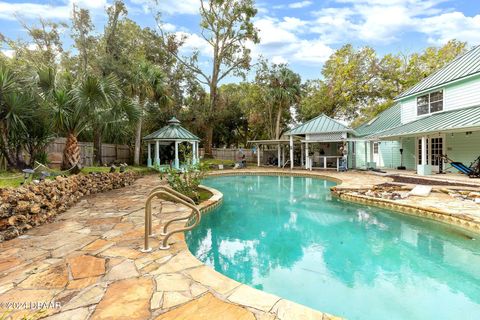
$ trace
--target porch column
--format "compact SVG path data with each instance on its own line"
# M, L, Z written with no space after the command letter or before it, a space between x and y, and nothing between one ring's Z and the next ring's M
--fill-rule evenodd
M175 141L175 152L174 167L177 169L179 169L179 163L178 146L178 141Z
M260 154L260 144L257 144L257 166L260 167L260 161L261 163Z
M303 143L299 144L301 145L301 167L304 167L304 147Z
M312 170L312 164L310 163L309 152L309 145L307 141L305 144L305 165L306 169L308 169Z
M369 142L370 154L370 162L373 163L374 161L374 156L373 158L374 152L374 142L372 141Z
M323 158L323 165L324 169L327 169L327 158L325 155Z
M367 141L364 141L365 157L364 156L365 165L366 169L370 168L368 166L368 158L367 153L368 155Z
M151 149L151 145L150 142L147 142L148 157L147 158L147 165L148 167L152 167Z
M155 165L159 166L160 164L160 159L159 146L159 142L157 139L155 146Z
M281 146L282 145L278 144L277 157L278 166L280 169L281 165Z
M284 166L285 162L285 150L286 146L282 146L282 167Z
M294 167L294 161L293 156L294 158L294 151L293 136L290 136L290 166L292 170Z
M426 136L422 136L421 141L421 165L427 165L427 140Z

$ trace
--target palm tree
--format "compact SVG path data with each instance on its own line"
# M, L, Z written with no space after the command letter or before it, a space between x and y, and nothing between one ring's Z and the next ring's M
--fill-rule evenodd
M288 108L299 102L300 98L301 90L300 86L301 84L300 76L289 69L284 65L280 65L273 71L270 83L271 89L271 93L273 100L278 107L275 125L275 139L279 139L281 134L281 125L282 115L286 110Z
M62 169L66 170L76 166L80 161L80 149L78 141L78 135L87 128L92 128L94 135L95 160L101 164L101 146L103 134L107 131L116 131L124 129L125 120L136 121L136 108L130 103L126 102L119 87L117 78L113 76L99 77L88 75L74 82L70 74L58 74L53 68L46 68L38 72L37 84L42 90L44 99L49 106L56 129L68 137L63 151Z
M110 119L109 117L113 108L117 107L123 98L118 79L113 75L105 77L98 77L91 75L86 75L86 77L76 83L71 93L73 101L77 109L82 110L84 115L88 115L93 132L94 142L94 161L98 164L102 164L102 140L104 132Z
M142 131L144 112L148 103L156 103L160 106L165 105L169 103L169 99L166 93L166 88L165 75L159 68L152 64L147 62L142 62L139 67L127 89L129 93L139 106L140 111L140 115L137 121L135 133L134 162L135 165L139 165L140 161Z
M24 122L25 118L30 116L29 106L33 99L31 94L26 90L22 95L21 90L20 78L4 65L0 65L0 150L3 156L6 160L9 167L21 168L26 166L21 153L22 149L19 143L21 135L27 130Z

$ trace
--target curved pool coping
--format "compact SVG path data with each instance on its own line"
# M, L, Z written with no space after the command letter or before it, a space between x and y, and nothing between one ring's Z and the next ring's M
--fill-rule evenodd
M208 269L210 274L209 281L204 282L200 279L196 280L209 287L215 286L216 281L221 282L223 287L234 288L226 292L216 292L229 302L240 305L273 315L282 320L299 319L340 319L342 318L322 312L283 298L254 288L227 277L197 259L190 251L184 240L191 257ZM399 213L433 220L463 228L480 233L480 223L468 219L469 217L455 217L447 212L438 210L401 203L397 203L393 200L382 199L348 193L341 193L337 191L337 187L345 183L345 180L325 174L320 174L316 172L297 172L274 170L242 171L218 171L209 173L206 177L225 176L258 175L307 177L328 180L339 184L331 188L332 194L343 200L363 204L385 208ZM201 185L200 187L212 193L211 197L199 205L202 214L209 212L219 206L223 200L223 195L219 190Z
M222 283L222 287L235 288L226 293L216 291L225 299L229 302L258 310L267 314L275 315L274 319L287 320L292 320L296 319L301 320L327 320L342 319L342 318L319 311L278 296L254 288L230 278L220 273L209 266L205 265L192 254L184 240L188 251L192 258L209 270L210 274L213 275L206 284L200 279L195 279L200 283L215 290L211 285L217 280ZM213 194L209 199L202 202L199 206L202 214L208 213L220 205L223 200L223 194L217 190L200 184L199 187Z

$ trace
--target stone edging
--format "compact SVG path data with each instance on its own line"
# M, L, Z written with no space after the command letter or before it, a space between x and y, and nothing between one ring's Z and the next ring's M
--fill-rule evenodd
M433 208L417 206L415 205L403 203L399 203L393 200L369 197L362 195L357 195L349 193L342 193L332 190L332 194L343 200L363 204L384 208L395 211L401 214L405 214L422 218L425 218L439 222L448 224L468 230L476 233L480 233L480 221L476 221L467 215L459 215L453 214ZM208 175L211 176L246 175L274 175L291 176L312 177L327 180L339 183L339 187L345 181L330 176L307 172L302 173L279 171L273 170L271 171L247 172L216 172Z
M433 208L427 208L404 203L398 203L393 200L369 197L368 196L343 193L339 193L332 191L334 195L345 201L353 202L387 209L395 211L399 213L417 217L424 218L448 224L468 230L476 233L480 233L480 222L477 222L467 215L456 215Z
M230 303L236 304L270 314L274 314L280 319L310 319L327 320L342 319L305 306L266 292L254 288L227 277L210 267L205 265L200 261L187 249L191 259L194 259L205 268L209 268L216 278L210 279L210 282L216 279L220 282L227 283L227 287L235 288L227 293L222 295L224 299ZM223 201L223 194L218 190L201 185L199 187L214 194L207 200L202 202L199 206L202 214L207 213L218 207ZM202 283L202 281L196 280L210 288L213 283Z
M294 302L259 290L238 282L223 275L212 268L204 265L204 268L207 268L214 272L216 278L220 281L227 282L230 288L235 288L222 297L229 302L275 315L281 319L341 319ZM431 208L424 208L408 204L398 203L392 200L374 198L361 195L357 195L346 193L342 193L332 190L333 195L338 197L342 200L385 208L403 214L425 218L445 223L464 228L479 233L480 231L480 223L478 223L467 216L457 216ZM316 173L304 172L303 173L271 170L273 171L242 171L234 172L230 171L209 173L208 176L229 176L252 175L284 176L307 177L327 180L343 184L343 180L326 175ZM202 213L206 213L218 207L223 202L223 194L215 189L204 186L199 186L212 193L212 197L200 204L200 209ZM188 250L192 258L202 264L192 253ZM205 285L209 286L208 282Z

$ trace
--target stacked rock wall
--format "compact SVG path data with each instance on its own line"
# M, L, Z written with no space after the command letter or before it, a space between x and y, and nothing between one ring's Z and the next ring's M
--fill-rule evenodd
M58 176L53 180L46 180L37 184L33 183L14 189L8 188L0 189L0 242L14 238L31 228L53 219L58 214L65 211L79 200L83 196L97 193L119 188L124 187L133 183L138 175L133 172L127 172L123 173L98 173L82 174L65 177Z

